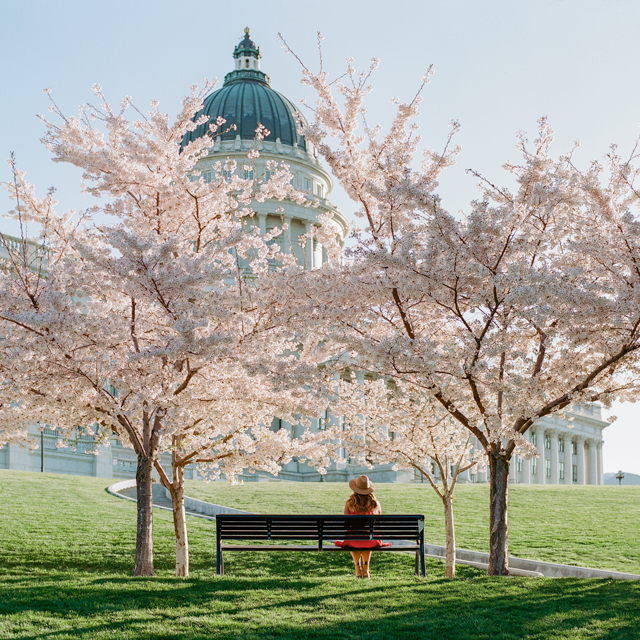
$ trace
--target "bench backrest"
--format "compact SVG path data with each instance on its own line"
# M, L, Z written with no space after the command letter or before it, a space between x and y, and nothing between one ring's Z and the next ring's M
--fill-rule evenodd
M423 539L424 515L306 515L302 516L290 515L220 514L216 516L217 539L254 540L314 540L318 541L343 540L419 540Z

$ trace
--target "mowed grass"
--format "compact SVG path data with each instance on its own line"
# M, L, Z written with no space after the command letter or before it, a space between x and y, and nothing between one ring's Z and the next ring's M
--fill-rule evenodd
M429 561L427 580L414 577L412 556L392 553L374 555L373 578L368 581L352 579L349 554L286 554L228 553L225 578L215 577L215 525L202 519L189 518L192 576L185 580L173 577L173 527L170 512L155 511L155 578L131 578L135 538L135 504L107 495L105 479L29 473L0 470L0 638L64 640L118 638L314 639L391 638L460 640L576 638L640 639L640 585L633 581L556 579L488 578L477 570L461 567L455 583L442 578L443 564ZM190 484L188 493L254 511L301 512L334 512L342 508L346 492L337 485L270 483L239 486ZM591 539L614 557L616 547L634 544L639 492L625 490L608 494L609 488L592 488L590 509L601 511L592 518L585 512L588 531L584 535L579 516L573 520L572 553L580 552L580 540ZM512 541L515 527L526 526L531 538L523 549L544 551L547 542L572 541L566 532L557 537L547 529L559 525L548 516L547 524L525 522L524 514L558 501L556 516L565 518L579 492L563 491L521 488L511 490ZM438 504L429 498L425 487L381 486L378 493L387 512L427 512L429 521L428 538L440 541ZM461 546L484 549L486 496L484 486L461 491L457 500ZM614 542L597 541L606 520L617 522L617 516L628 520L614 529ZM626 555L610 568L633 569ZM611 515L626 503L629 508L626 515Z
M511 485L509 489L509 555L553 562L640 574L640 486L567 486ZM261 513L341 513L350 492L346 484L332 483L249 482L242 485L230 485L224 482L207 483L192 481L187 483L187 495L218 504ZM445 545L444 515L441 501L430 486L425 484L379 484L375 493L381 503L384 513L425 513L425 541ZM457 547L489 552L489 489L487 485L459 485L456 489L454 501Z

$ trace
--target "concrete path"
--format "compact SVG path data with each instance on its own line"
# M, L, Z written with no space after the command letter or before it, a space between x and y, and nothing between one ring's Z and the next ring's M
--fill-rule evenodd
M607 578L630 580L640 580L640 575L604 570L593 569L519 558L509 556L510 576L541 577ZM185 497L185 506L187 515L215 521L216 514L223 513L250 513L248 512ZM471 566L486 571L488 567L489 554L485 553L456 548L456 564ZM120 498L136 501L136 480L128 480L111 484L107 489L109 493ZM153 484L153 503L156 508L172 511L172 504L166 489L159 484ZM425 557L445 561L445 547L425 543ZM408 541L407 544L414 544Z
M223 513L247 513L247 512L202 501L189 497L185 497L185 510L187 515L198 517L210 520L215 520L216 514ZM136 502L136 479L118 482L111 485L107 488L108 492L117 497ZM158 483L153 483L153 505L157 508L167 510L173 512L172 503L167 489Z

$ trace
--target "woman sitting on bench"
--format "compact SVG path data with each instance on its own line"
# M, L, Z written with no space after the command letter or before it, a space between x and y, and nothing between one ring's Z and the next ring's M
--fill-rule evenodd
M374 486L366 475L362 475L355 479L350 481L349 486L354 492L345 503L344 515L381 515L381 506L374 494ZM351 553L355 566L355 578L370 578L369 566L372 550L366 550L391 545L378 540L351 540L342 542L339 546L345 546L356 549L364 549L360 551L354 549Z

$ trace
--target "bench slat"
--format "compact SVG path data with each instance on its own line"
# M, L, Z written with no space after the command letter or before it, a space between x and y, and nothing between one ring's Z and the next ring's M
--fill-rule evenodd
M225 545L221 545L223 550L236 551L241 551L245 550L250 551L314 551L318 552L339 551L350 551L354 550L353 548L332 546L324 547L320 550L317 546L305 545ZM378 551L420 551L419 545L406 546L402 545L392 547L382 547L373 550Z
M224 574L223 550L272 551L349 551L349 547L335 547L334 540L374 540L400 541L404 543L372 549L376 551L416 551L416 574L425 575L424 539L424 515L308 515L304 516L285 514L221 514L216 517L217 556L216 561L216 572L220 575ZM278 541L314 541L315 545L273 545L223 544L223 540Z

